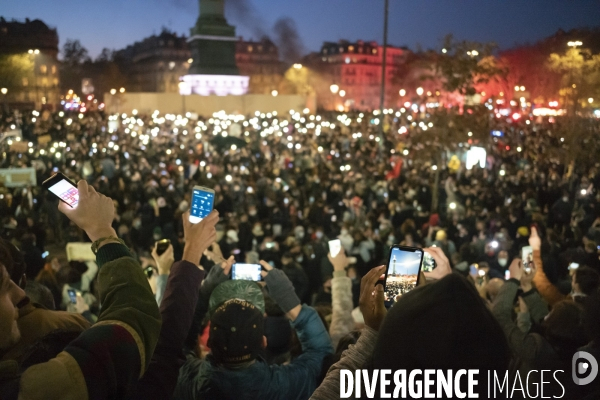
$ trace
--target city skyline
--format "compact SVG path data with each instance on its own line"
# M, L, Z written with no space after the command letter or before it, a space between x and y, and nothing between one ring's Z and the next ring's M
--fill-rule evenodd
M582 0L571 2L558 0L530 1L524 10L523 3L515 0L482 2L475 0L467 0L459 2L425 0L420 2L402 3L391 0L390 5L389 44L406 47L412 48L439 48L445 34L453 33L456 38L483 42L494 41L503 49L512 47L518 44L533 43L554 33L559 29L565 30L597 26L600 19L600 2L596 0ZM94 59L103 48L120 49L153 34L157 34L165 27L180 34L189 35L189 30L195 23L198 13L198 0L129 0L108 0L102 3L83 0L60 7L41 0L34 0L27 2L13 2L4 6L2 16L8 20L40 19L58 30L61 48L67 39L79 39ZM278 41L271 27L281 18L292 17L303 45L303 52L317 51L323 42L344 39L382 42L383 0L330 0L324 5L317 0L310 0L300 3L291 3L272 0L226 0L226 15L230 24L236 25L236 35L256 40L265 34Z

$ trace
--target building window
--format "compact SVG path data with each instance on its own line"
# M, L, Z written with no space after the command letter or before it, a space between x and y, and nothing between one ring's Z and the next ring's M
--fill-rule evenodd
M344 52L344 48L343 47L339 47L338 51L339 49L339 53L343 53Z
M350 45L348 48L348 50L351 54L352 53L354 52L354 46Z
M28 86L28 79L27 77L23 77L22 80L23 87L24 86Z
M248 46L248 52L252 52L253 50L253 46L249 45L251 46Z
M172 61L170 62L169 63L169 70L173 70L175 67L176 63Z
M57 65L53 65L51 69L51 73L54 75L55 75L57 71L56 66Z
M375 49L372 49L372 54L377 54L377 49L373 48Z
M42 74L46 74L47 72L47 66L45 64L41 64L43 65L40 65L40 73Z

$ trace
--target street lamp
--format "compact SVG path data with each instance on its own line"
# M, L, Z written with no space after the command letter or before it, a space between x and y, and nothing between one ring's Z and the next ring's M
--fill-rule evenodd
M124 87L121 87L119 91L121 93L125 93L125 91L126 91Z
M416 89L416 91L417 95L421 96L422 94L423 96L424 90L422 87L420 87Z
M271 94L274 98L275 97L278 95L278 91L276 90L272 90Z
M594 99L592 98L588 98L588 103L592 104L594 101Z
M339 86L335 84L333 84L330 86L330 90L332 94L337 94L339 90Z
M296 63L292 66L296 69L302 69L303 65L302 67L302 64Z
M403 97L404 96L406 95L406 90L404 89L402 89L399 91L399 95Z
M344 90L340 90L339 93L340 97L345 97L346 93L346 91Z
M583 43L580 41L570 41L566 44L570 47L577 48L578 46L582 46Z
M113 88L113 89L110 90L110 94L114 96L116 94L117 90Z
M1 88L0 91L2 93L3 97L4 108L6 109L6 97L8 90L7 88Z

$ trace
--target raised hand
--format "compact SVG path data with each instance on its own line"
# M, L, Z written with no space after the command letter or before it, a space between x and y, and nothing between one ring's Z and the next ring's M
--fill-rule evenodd
M115 211L112 199L99 193L84 180L80 180L77 185L79 200L77 206L73 208L62 202L59 203L58 209L80 228L85 231L89 238L94 241L104 237L118 236L112 227Z
M424 248L424 251L430 254L434 259L437 267L430 272L424 272L424 275L428 278L437 280L441 279L447 275L453 273L448 259L443 252L441 248L435 247Z
M384 318L387 313L384 303L384 293L382 285L376 285L385 271L385 266L380 266L372 269L362 278L361 282L359 302L359 306L364 318L365 325L377 331L378 331Z
M215 227L219 219L219 215L218 211L214 210L200 222L196 224L189 222L189 211L183 214L183 223L185 242L184 250L182 259L198 265L203 253L212 245L216 238L216 231Z
M531 231L529 239L529 244L532 248L534 250L540 250L541 248L541 240L535 227L531 227Z
M168 275L172 266L174 262L174 252L173 247L170 243L169 246L165 251L165 252L160 255L157 254L157 248L158 242L156 242L151 254L153 258L156 263L160 275Z

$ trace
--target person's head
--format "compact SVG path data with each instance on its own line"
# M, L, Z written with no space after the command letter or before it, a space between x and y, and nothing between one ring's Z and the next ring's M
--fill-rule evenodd
M446 232L443 230L439 230L436 232L435 239L437 241L442 242L446 241L447 237Z
M263 313L254 305L248 301L237 299L229 299L215 309L210 319L210 331L208 343L215 361L220 364L229 365L239 365L248 363L255 360L261 350L268 345L264 333L264 320Z
M500 250L497 257L499 265L504 268L505 267L508 265L509 257L508 252L505 250Z
M574 293L589 295L598 289L600 282L600 275L595 270L587 266L583 266L575 270L572 276L572 289Z
M418 288L402 296L390 309L382 324L369 368L375 369L410 370L429 368L445 370L472 369L506 371L510 361L510 349L503 330L471 283L457 274L451 274L438 281Z
M568 353L585 344L587 341L583 326L583 307L579 304L571 300L564 300L554 305L551 311L545 318L542 324L544 331L544 337L560 352Z
M25 297L24 291L12 281L9 274L4 265L0 264L0 350L8 349L20 340L21 335L17 324L17 320L19 315L17 306Z
M25 286L26 281L24 277L26 270L26 265L22 254L17 247L8 241L0 237L0 259L4 265L10 277L15 283L21 287Z
M55 302L51 291L45 286L39 283L32 281L28 281L25 288L25 292L32 302L40 304L50 310L55 310Z
M281 262L284 266L289 264L293 262L294 258L292 254L290 252L286 252L282 255L281 260Z

